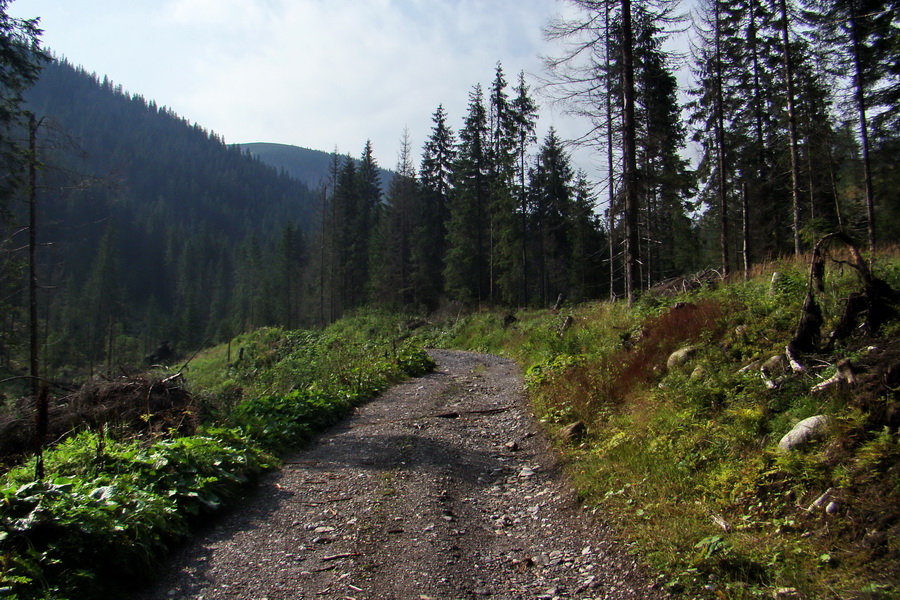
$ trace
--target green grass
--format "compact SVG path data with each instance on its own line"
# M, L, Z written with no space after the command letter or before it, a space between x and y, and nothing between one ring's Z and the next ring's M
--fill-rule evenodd
M107 598L150 576L171 547L190 533L192 526L231 503L263 471L278 465L277 455L303 445L316 432L338 421L357 405L374 396L394 382L430 370L435 365L417 340L410 338L400 317L377 313L361 313L322 332L263 329L240 336L229 344L207 350L191 362L185 372L186 383L198 398L203 425L195 435L176 437L173 431L149 438L110 437L117 428L81 432L44 451L45 476L37 481L35 458L7 473L0 482L0 597L18 600Z
M858 388L811 394L810 388L833 372L836 361L846 357L889 379L878 368L900 359L900 318L888 322L877 337L852 337L831 353L802 357L809 370L801 375L787 374L777 390L768 390L756 368L740 369L783 352L795 329L806 290L808 265L786 260L757 270L750 279L663 298L644 297L634 305L600 302L565 308L557 315L545 310L517 311L515 322L504 328L505 312L479 311L413 330L404 317L362 310L321 332L259 329L192 359L184 374L205 424L194 437L112 438L104 431L86 431L45 452L47 476L35 482L33 461L7 473L0 485L0 593L17 600L108 597L120 584L146 576L171 545L189 533L191 525L226 505L283 451L294 448L397 380L429 370L434 365L422 349L425 344L499 353L519 361L526 373L526 386L537 415L550 431L579 419L587 425L588 435L563 451L582 498L614 523L632 548L659 573L665 589L698 598L771 598L780 588L793 588L801 598L898 598L900 565L900 447L893 417L899 410L896 388L862 376ZM857 282L851 269L829 269L819 297L828 331ZM777 450L777 442L798 420L821 413L832 418L825 438L789 455ZM900 260L886 256L878 260L878 274L900 289ZM672 351L688 346L696 350L690 363L669 372L665 361ZM829 488L836 507L833 515L805 508ZM574 324L562 335L561 326L570 315Z
M566 308L558 316L547 311L520 312L511 327L502 328L502 313L483 312L460 320L446 330L442 341L449 346L502 353L517 360L526 371L526 384L536 413L550 430L580 419L590 434L573 447L562 448L572 477L584 501L597 507L651 567L661 572L665 588L699 598L770 598L781 588L793 588L801 598L897 598L900 593L900 474L897 430L888 428L885 414L899 409L897 393L870 380L857 390L810 393L811 386L832 374L837 360L848 356L858 364L870 363L868 346L880 346L885 356L900 356L898 319L889 322L877 337L851 337L832 353L802 357L809 370L802 375L787 374L778 390L768 390L757 368L740 369L781 353L793 336L807 289L808 264L787 260L757 270L751 278L668 298L643 298L633 307L602 302ZM835 326L847 294L860 288L854 270L828 264L824 291L816 295L825 315L824 332ZM777 451L778 440L800 419L817 414L828 414L832 419L826 438L789 454ZM900 290L900 259L880 257L877 274ZM672 351L687 345L697 349L687 366L668 372L665 360ZM837 502L834 515L805 509L828 488ZM557 333L562 319L571 314L575 325L563 337Z

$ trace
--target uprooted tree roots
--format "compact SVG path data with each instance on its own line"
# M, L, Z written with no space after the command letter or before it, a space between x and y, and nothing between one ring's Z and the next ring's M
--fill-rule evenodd
M48 401L44 408L47 412L38 418L36 403L27 398L0 415L0 462L8 462L44 443L52 443L80 430L126 430L131 433L165 433L176 431L181 434L190 434L196 429L197 419L194 397L184 388L180 375L161 379L131 377L107 381L95 380L87 383L77 392L65 397Z
M900 294L884 281L874 276L855 243L844 233L833 233L823 237L816 243L811 260L807 292L799 322L793 338L786 348L788 357L794 365L797 355L802 353L831 352L836 344L848 338L856 331L869 335L876 334L881 325L896 314L896 305L900 300ZM824 281L826 266L829 261L834 265L844 265L854 269L860 280L861 290L850 294L844 301L843 313L832 331L827 334L823 345L821 329L824 323L822 309L816 298L817 293L825 292ZM850 252L851 260L843 260L836 257L831 250L835 242L843 244Z

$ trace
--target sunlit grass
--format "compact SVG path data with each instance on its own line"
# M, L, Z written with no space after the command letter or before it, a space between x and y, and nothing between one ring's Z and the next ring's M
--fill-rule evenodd
M809 257L791 258L756 267L746 280L739 273L726 285L711 286L670 298L643 298L631 309L623 303L599 302L564 308L559 315L546 310L519 311L516 322L503 329L502 314L483 312L457 324L446 344L513 356L526 370L526 384L536 414L550 431L579 419L588 426L588 436L564 449L572 477L585 503L616 524L620 533L644 559L661 572L666 589L688 591L690 597L733 598L770 598L779 588L802 598L896 598L900 588L897 567L900 550L893 534L863 543L867 531L894 531L888 523L899 517L900 479L895 467L900 452L897 434L871 428L872 415L841 393L810 394L811 387L834 372L833 365L842 356L861 361L869 344L898 338L900 319L887 322L878 340L838 345L835 355L807 357L807 373L786 376L777 390L768 389L759 374L759 363L784 352L796 329L809 281ZM857 271L838 261L850 258L839 249L832 253L817 299L824 313L823 333L835 326L848 295L861 288ZM819 413L832 416L828 438L792 454L777 451L778 440L799 420ZM875 260L875 274L900 289L900 262L896 248ZM841 500L833 516L805 509L830 488ZM688 344L697 350L687 365L670 371L665 366L669 353ZM560 336L559 324L571 314L574 325Z

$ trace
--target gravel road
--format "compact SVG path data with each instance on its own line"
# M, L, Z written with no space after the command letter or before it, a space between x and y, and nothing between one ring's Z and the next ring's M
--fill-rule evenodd
M582 508L565 480L549 446L531 416L523 394L521 374L513 362L489 355L433 350L438 367L432 374L405 382L356 410L353 416L319 437L309 448L290 457L282 469L265 477L258 489L229 514L206 529L170 560L157 584L135 595L133 600L207 599L356 599L623 599L664 597L653 582L596 517Z

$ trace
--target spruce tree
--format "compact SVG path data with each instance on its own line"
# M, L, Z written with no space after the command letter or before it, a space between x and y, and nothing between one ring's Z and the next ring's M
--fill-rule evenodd
M350 267L348 289L350 307L362 306L367 300L367 293L370 282L369 266L371 258L371 244L376 228L380 212L382 193L380 177L374 156L371 141L367 141L362 154L359 167L356 199L357 201L352 218L351 230Z
M620 255L621 241L624 237L623 211L621 190L622 122L622 99L621 4L616 0L605 0L598 2L583 0L571 0L571 4L579 9L578 16L569 19L557 18L549 24L545 31L546 38L563 45L559 56L545 57L545 67L548 73L544 86L545 93L564 105L567 111L588 121L592 127L572 143L602 150L605 156L606 176L602 183L607 188L605 210L608 247L609 298L615 299L617 277L615 265Z
M569 280L570 297L577 302L584 301L594 297L602 281L597 270L601 263L597 260L604 252L603 241L599 235L599 229L594 211L595 207L595 200L585 172L579 170L575 176L570 213L569 244L571 251L571 265L569 269Z
M291 222L287 222L284 226L275 248L275 296L278 300L277 313L277 322L280 326L290 329L297 328L303 319L301 308L303 297L304 266L306 262L304 243L301 231Z
M531 215L535 235L537 283L539 300L544 307L561 293L568 294L571 281L572 234L573 173L568 155L564 151L555 130L551 127L540 148L530 176Z
M491 87L489 107L490 150L488 156L490 175L489 227L490 243L490 300L510 304L515 302L521 289L520 278L522 272L519 263L521 258L520 223L516 213L518 204L515 187L517 155L516 150L517 137L515 117L506 89L507 84L502 67L498 62L494 81Z
M851 81L852 97L855 108L861 154L869 251L874 252L877 241L875 215L876 196L871 153L871 112L878 114L874 122L880 129L896 140L900 122L900 49L900 34L897 22L900 3L896 0L806 0L807 17L817 28L818 40L829 49L835 65Z
M547 37L565 43L561 56L545 60L550 76L546 86L555 98L566 103L571 112L590 119L593 128L575 142L605 149L607 161L607 229L610 234L609 243L610 294L614 296L614 264L617 253L614 246L614 234L624 238L624 280L627 299L633 301L641 285L639 270L643 262L640 245L640 214L645 215L644 227L654 208L647 203L659 201L640 184L659 157L650 158L640 144L649 142L656 132L647 127L646 117L659 111L649 106L664 97L669 104L669 94L660 88L670 84L663 80L658 86L655 77L667 78L668 67L660 57L657 45L664 28L671 28L678 20L674 15L675 2L664 0L632 2L628 0L598 2L587 0L573 0L569 3L580 9L579 17L555 21L547 28ZM684 171L686 166L670 161L666 169ZM644 97L640 97L642 72ZM672 157L678 153L671 149ZM618 179L623 184L617 188Z
M412 275L422 303L426 308L435 309L443 289L443 275L448 223L450 218L450 199L452 187L452 174L456 158L456 138L446 121L447 117L442 105L434 112L432 132L425 143L419 173L421 199L419 206L418 229L413 243L414 271Z
M42 31L39 27L39 19L15 19L6 14L10 0L0 0L0 160L5 176L0 179L0 216L7 217L11 192L22 183L28 158L18 143L16 128L27 123L28 119L24 106L24 92L38 80L43 64L48 58L39 44Z
M448 293L457 299L469 302L481 302L488 299L490 291L490 217L489 212L491 172L489 157L489 135L487 115L481 85L476 85L469 95L469 108L460 132L453 172L453 187L450 199L450 218L448 224L445 282Z
M686 145L686 129L681 119L681 107L678 101L677 82L671 67L672 57L662 50L667 35L660 25L660 15L641 6L636 9L634 22L636 67L636 121L640 179L639 189L641 220L646 247L642 249L640 262L643 282L648 287L660 280L674 276L690 266L679 260L679 245L683 244L690 231L685 212L685 200L693 192L693 174L686 159L681 154Z
M793 223L794 252L798 257L801 252L800 223L800 184L798 140L794 75L795 62L792 53L790 39L791 23L788 10L787 0L779 0L780 27L782 42L782 61L784 66L785 96L786 101L789 141L792 203L793 209Z
M693 139L700 144L701 156L698 172L703 184L700 191L702 201L709 205L718 221L719 243L719 262L724 275L731 270L732 219L733 195L731 186L735 176L733 151L740 146L735 137L741 133L726 126L732 121L733 107L738 103L733 100L731 81L733 69L739 67L728 59L737 29L736 17L725 10L723 0L703 0L700 5L699 19L694 25L699 39L693 50L693 74L697 85L689 92L697 98L689 104L694 132Z
M520 303L523 307L529 304L528 282L528 212L527 208L528 194L526 182L527 170L526 159L529 147L536 142L536 126L538 107L530 95L530 91L525 81L524 72L520 72L514 98L511 105L511 117L512 134L515 146L515 193L518 200L519 226L519 235L521 247L520 263L521 267L521 286Z
M622 132L623 178L625 236L625 273L626 297L630 305L635 300L639 286L638 273L639 248L638 225L638 183L635 110L634 49L632 19L632 4L630 0L621 0L622 62L622 89L623 93Z
M362 242L356 239L359 232L358 225L362 221L357 212L362 203L359 198L358 173L356 162L348 155L344 159L339 172L336 186L332 199L332 215L333 223L332 246L333 250L332 265L332 320L337 320L345 311L354 307L356 298L353 288L357 272L356 259L359 255L359 247Z
M413 251L414 238L419 228L418 218L422 215L418 205L422 198L418 188L415 169L412 163L408 131L405 130L401 142L401 149L395 173L389 187L383 213L378 225L377 245L373 250L374 265L373 280L374 300L383 305L396 309L407 308L419 304L422 296L417 288L418 280L412 275L415 271Z

